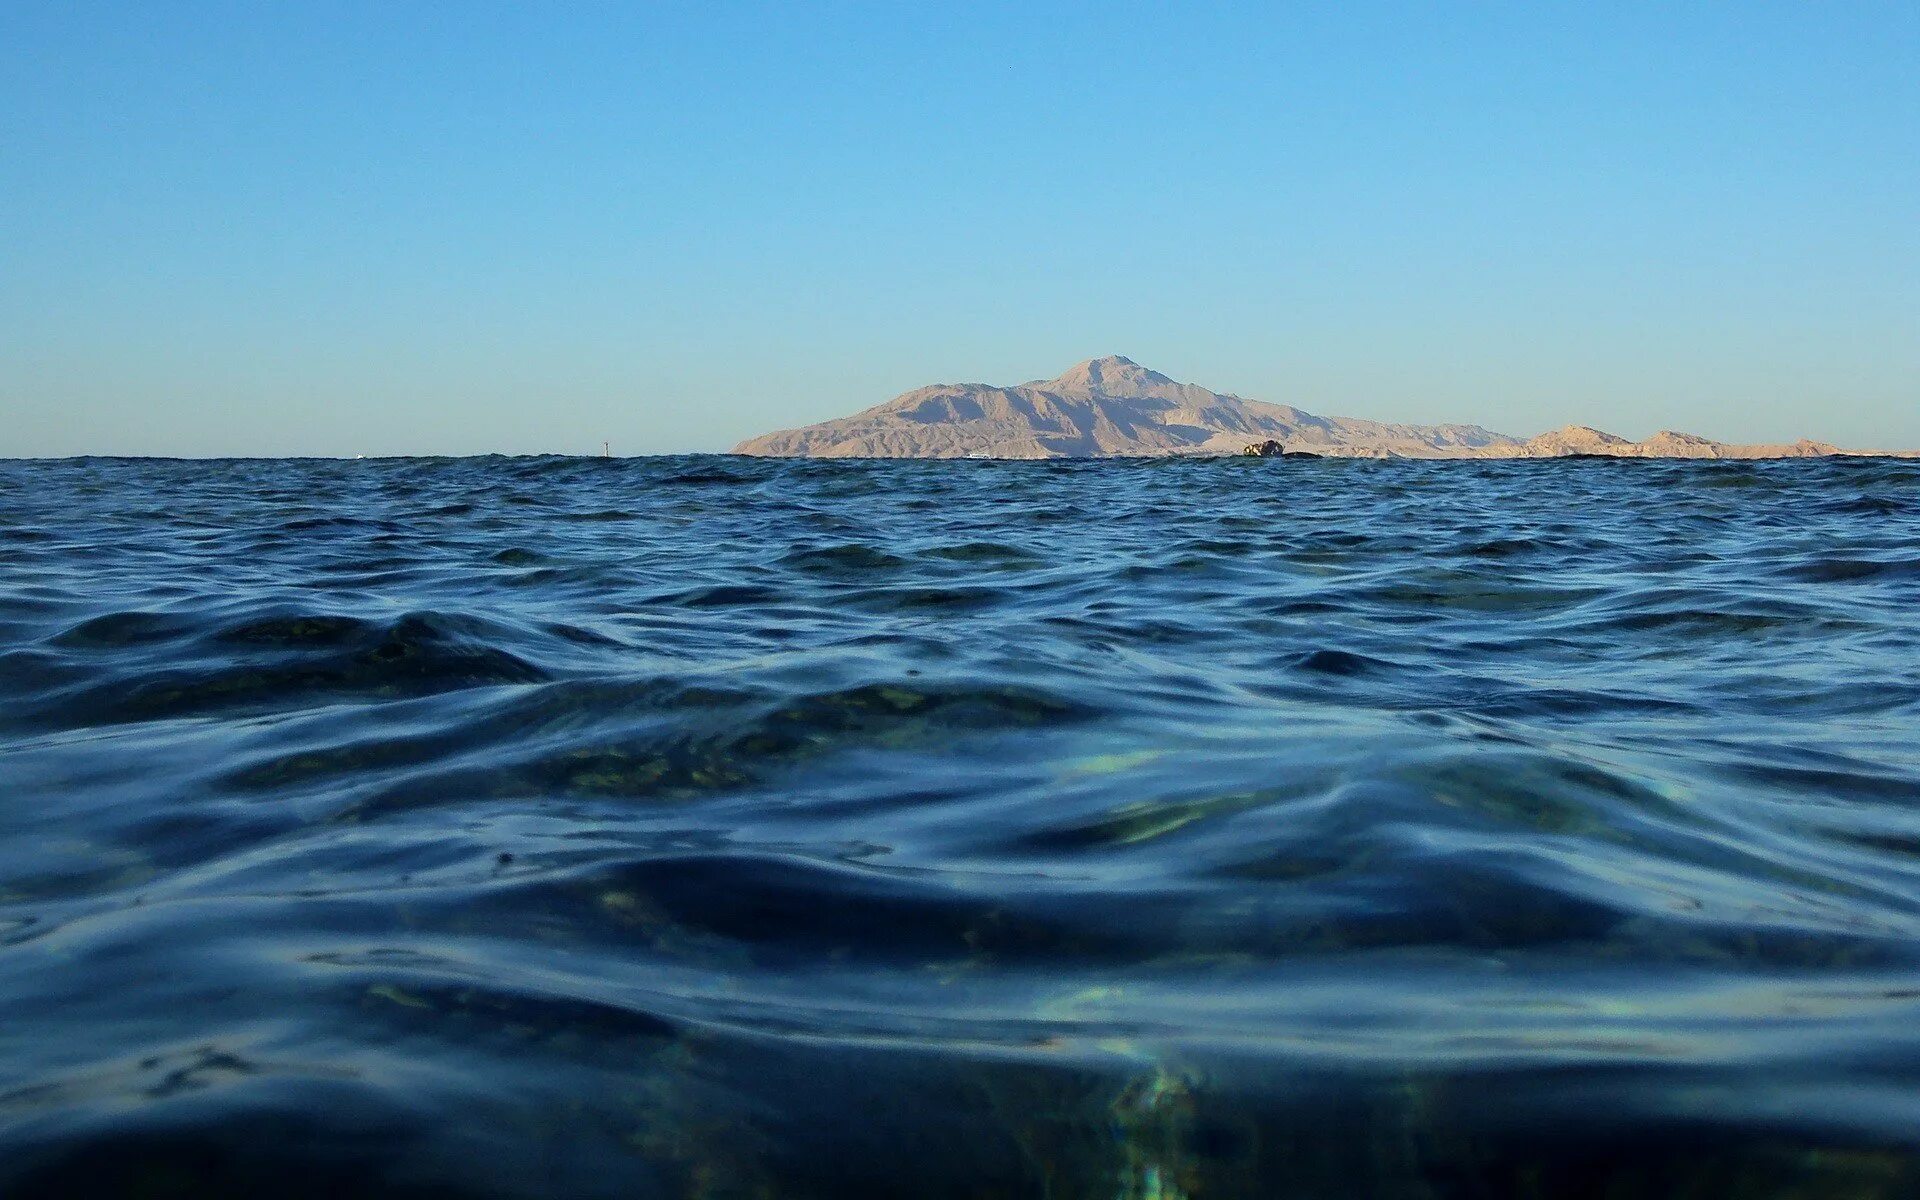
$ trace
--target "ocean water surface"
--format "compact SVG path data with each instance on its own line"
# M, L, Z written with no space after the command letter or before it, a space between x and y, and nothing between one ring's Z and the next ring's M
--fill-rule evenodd
M1910 1196L1920 1192L1920 462L1409 461L841 462L693 458L191 462L110 459L0 463L0 1195L578 1197Z

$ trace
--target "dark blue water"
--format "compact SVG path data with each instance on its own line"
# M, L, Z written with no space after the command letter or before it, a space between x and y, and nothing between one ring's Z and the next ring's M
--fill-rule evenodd
M1920 1192L1920 463L1839 459L1761 463L1204 461L1039 463L787 462L722 458L0 463L0 1195L15 1196L1239 1197L1878 1196Z

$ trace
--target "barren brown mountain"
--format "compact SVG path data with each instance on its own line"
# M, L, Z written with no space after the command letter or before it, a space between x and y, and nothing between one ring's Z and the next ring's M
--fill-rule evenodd
M1179 382L1118 355L1081 362L1055 379L1002 387L980 384L944 384L920 388L852 416L749 439L735 448L736 453L767 456L1036 458L1240 453L1248 444L1277 439L1288 451L1354 457L1481 458L1555 457L1580 454L1628 457L1743 458L1801 457L1840 453L1836 446L1804 439L1791 444L1730 445L1691 434L1663 431L1638 443L1586 426L1571 426L1524 440L1467 424L1409 425L1316 415L1291 406L1251 400Z

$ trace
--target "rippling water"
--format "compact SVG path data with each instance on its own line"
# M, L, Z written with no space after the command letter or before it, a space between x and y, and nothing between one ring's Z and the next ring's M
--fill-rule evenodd
M0 1194L176 1196L1355 1196L1914 1195L1920 1164L1920 462L787 462L723 458L0 463Z

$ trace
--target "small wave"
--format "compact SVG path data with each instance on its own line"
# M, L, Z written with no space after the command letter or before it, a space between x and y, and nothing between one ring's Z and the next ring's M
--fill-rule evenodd
M128 664L108 679L56 695L44 716L55 721L107 724L173 719L226 712L297 708L326 697L380 699L424 695L475 687L531 683L550 678L546 670L501 645L516 638L514 632L459 615L419 612L387 622L328 614L289 614L246 620L198 631L200 643L231 648L210 656L185 655L194 665ZM114 622L107 626L124 634L129 628L153 631L151 622Z
M925 551L928 556L966 563L993 562L1002 563L1032 563L1040 561L1037 555L1018 546L1001 542L975 541L931 547Z
M1294 664L1297 669L1320 674L1340 676L1356 676L1394 670L1394 665L1383 660L1338 649L1316 649L1300 657Z
M906 566L906 560L864 544L850 543L846 544L791 551L780 559L782 565L807 573L856 576L874 572L886 572Z
M1884 561L1853 558L1822 558L1788 567L1782 573L1785 577L1816 583L1847 583L1871 580L1920 577L1920 560Z
M190 635L197 627L197 621L191 616L130 610L105 614L85 620L50 639L52 645L68 648L90 648L141 645Z

